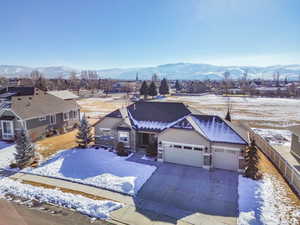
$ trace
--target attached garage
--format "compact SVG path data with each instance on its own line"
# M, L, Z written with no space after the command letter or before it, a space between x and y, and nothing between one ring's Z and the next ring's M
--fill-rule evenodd
M212 159L213 163L212 168L222 169L234 171L237 171L238 169L238 161L239 149L234 150L236 149L217 148L213 148L213 156L212 154L213 161Z
M164 142L163 144L164 152L164 161L167 162L185 165L198 167L202 167L203 163L203 148L204 147L200 146L189 145L181 143L168 143Z

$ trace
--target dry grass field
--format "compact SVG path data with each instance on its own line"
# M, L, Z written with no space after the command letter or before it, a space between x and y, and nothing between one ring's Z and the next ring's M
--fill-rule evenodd
M282 188L285 192L280 192L280 190L278 190L279 192L284 194L286 196L281 196L280 201L287 205L291 205L296 208L300 208L300 200L293 190L290 187L283 177L282 177L280 173L275 167L262 152L259 151L259 155L260 159L259 164L259 169L263 174L267 174L270 175L276 179L273 180L277 182L275 183L274 181L274 187L275 185L278 189Z

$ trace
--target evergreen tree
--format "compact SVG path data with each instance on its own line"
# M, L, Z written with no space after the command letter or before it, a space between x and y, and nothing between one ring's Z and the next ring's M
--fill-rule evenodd
M225 121L226 120L231 122L231 112L232 106L230 102L230 100L228 97L227 102L227 113L225 117Z
M77 140L76 142L78 143L79 148L87 148L88 146L93 140L91 129L92 129L87 120L84 113L82 120L81 118L78 132L76 136Z
M26 130L22 127L21 126L21 130L19 130L16 134L16 148L15 159L17 167L18 167L21 169L29 163L31 162L35 155L35 150L34 146L31 142L28 135Z
M229 108L225 117L225 121L226 120L231 122L231 118L230 111Z
M246 149L245 158L245 162L246 166L245 171L245 176L254 179L259 179L260 176L258 168L259 157L257 151L257 150L254 139L253 141L252 139L250 146Z
M148 91L149 95L153 97L157 95L157 89L155 83L152 81L149 87Z
M176 80L175 87L176 91L179 91L181 88L181 86L178 80Z
M164 78L161 82L159 89L159 93L162 95L170 94L169 93L169 87L166 79Z
M142 85L140 89L140 95L143 95L144 97L144 99L146 99L148 94L148 86L146 81L143 81Z

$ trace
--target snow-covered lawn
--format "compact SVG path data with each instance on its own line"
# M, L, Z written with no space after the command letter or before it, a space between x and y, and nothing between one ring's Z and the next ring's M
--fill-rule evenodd
M289 130L279 129L269 129L253 128L254 132L258 134L268 141L270 145L283 145L290 146L291 142L291 133Z
M0 150L0 168L8 168L11 163L14 159L14 155L16 148L15 150L15 145L9 144L10 145L4 144L2 143L4 142L0 142L1 149ZM2 147L4 148L1 148Z
M27 168L22 171L47 176L61 178L85 184L88 184L131 195L135 195L156 169L156 167L138 163L127 161L127 157L118 157L115 153L107 151L103 149L95 149L92 148L88 149L74 149L62 151L55 155L54 157L43 163L37 168Z
M298 225L300 220L300 209L293 206L289 199L285 190L277 180L272 175L264 174L263 179L259 181L255 181L248 178L246 178L241 175L239 177L239 185L238 189L239 199L239 210L240 212L238 220L238 225L276 225L280 224L285 225Z
M116 202L110 201L98 200L94 200L84 197L80 195L76 195L68 193L65 193L59 190L55 189L48 189L40 187L37 187L15 181L8 178L0 178L0 198L5 198L5 196L9 194L14 196L31 200L36 200L43 203L48 203L64 207L74 209L79 212L86 215L99 218L104 219L108 218L111 211L116 210L122 207L122 204Z

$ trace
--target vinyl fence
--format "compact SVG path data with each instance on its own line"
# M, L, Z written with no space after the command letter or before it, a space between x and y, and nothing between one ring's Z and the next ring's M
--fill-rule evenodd
M256 144L259 148L271 161L277 168L283 176L297 193L300 198L300 172L294 167L285 159L281 156L279 152L275 149L263 138L259 135L254 132L250 127L243 123L240 123L240 125L249 131L249 135L251 140L255 139L254 140Z

